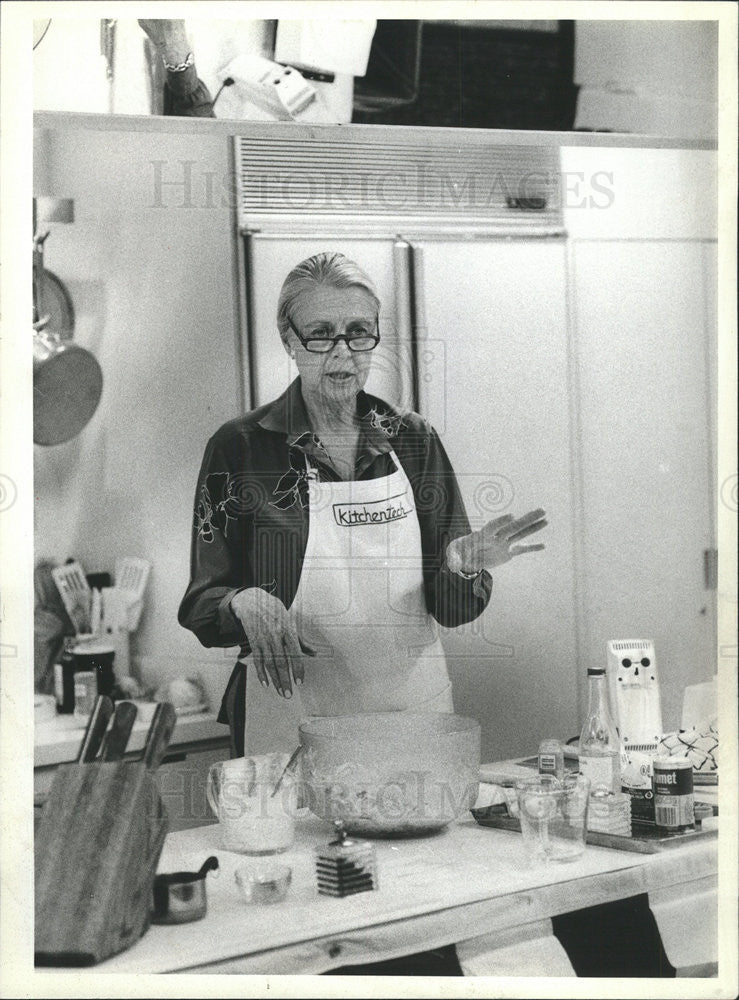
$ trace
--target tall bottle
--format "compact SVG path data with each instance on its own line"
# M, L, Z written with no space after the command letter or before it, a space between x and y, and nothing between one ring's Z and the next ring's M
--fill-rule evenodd
M589 690L587 716L581 731L579 745L579 771L590 780L591 793L604 788L617 795L621 790L620 757L620 738L610 709L605 668L588 668L588 684Z

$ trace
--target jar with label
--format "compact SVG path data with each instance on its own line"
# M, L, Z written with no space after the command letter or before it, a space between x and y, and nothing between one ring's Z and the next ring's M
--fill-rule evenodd
M74 678L74 686L75 698L74 713L75 717L86 721L92 712L98 695L98 681L96 673L91 671L76 671Z
M57 712L61 714L71 714L75 706L74 678L75 666L75 659L72 649L76 642L76 637L65 637L63 641L63 647L60 658L54 665L54 690L57 706Z
M539 748L537 761L538 765L538 770L540 774L549 774L561 781L564 777L565 770L564 755L564 751L560 742L555 739L546 739L541 741Z
M657 826L672 833L678 833L694 829L695 824L694 813L693 770L692 763L686 758L655 757L653 764L653 782L655 822Z
M97 689L97 694L111 696L115 682L114 665L115 647L112 643L92 637L77 641L72 650L75 672L92 672L96 675Z
M610 710L605 668L588 668L588 679L589 693L587 714L581 731L579 743L579 769L582 774L589 778L592 792L605 790L615 795L621 794L620 754L621 750L619 735Z

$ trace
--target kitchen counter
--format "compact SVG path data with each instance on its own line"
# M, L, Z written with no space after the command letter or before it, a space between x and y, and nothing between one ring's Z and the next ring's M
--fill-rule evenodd
M692 976L712 975L717 949L717 837L713 835L650 856L590 846L581 859L565 864L527 866L520 834L480 827L469 815L434 836L404 840L376 840L379 889L340 900L318 896L313 867L313 849L331 838L329 825L304 812L298 820L295 846L277 859L293 868L293 881L285 902L263 906L244 903L234 881L234 870L250 858L223 850L217 823L168 835L158 871L194 869L212 852L220 858L220 872L207 878L208 912L202 921L176 926L153 926L134 947L95 967L98 973L145 973L174 972L276 974L317 974L349 964L379 961L456 942L465 973L531 975L538 966L541 975L573 975L566 956L552 934L551 917L575 910L647 893L670 962Z
M34 767L38 769L55 766L75 759L86 726L72 715L58 715L48 722L36 725L34 735ZM196 714L178 716L168 755L180 754L194 748L206 750L229 746L228 728L216 721L216 715L209 711ZM126 752L132 755L142 750L149 725L148 721L136 721Z

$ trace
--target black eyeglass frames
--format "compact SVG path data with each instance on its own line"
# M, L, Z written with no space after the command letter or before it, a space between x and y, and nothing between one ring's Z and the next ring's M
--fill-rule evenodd
M375 322L375 333L353 333L339 335L335 337L325 337L303 336L288 316L288 324L307 351L314 353L329 353L339 341L343 340L351 352L364 352L373 350L380 341L379 318Z

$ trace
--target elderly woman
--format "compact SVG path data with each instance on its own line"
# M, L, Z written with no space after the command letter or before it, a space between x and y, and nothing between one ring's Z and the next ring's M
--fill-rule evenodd
M540 510L518 519L505 515L472 534L452 468L436 432L419 414L397 410L363 391L380 337L380 302L370 279L357 265L339 253L322 253L301 262L286 278L279 297L277 323L285 350L296 363L299 375L280 398L222 426L207 444L197 489L191 559L191 577L178 618L205 646L242 647L218 719L230 723L234 753L243 754L245 722L257 716L266 697L300 698L305 716L381 711L453 711L452 693L437 626L454 627L475 619L487 606L492 586L489 570L514 556L544 547L519 542L546 523Z

